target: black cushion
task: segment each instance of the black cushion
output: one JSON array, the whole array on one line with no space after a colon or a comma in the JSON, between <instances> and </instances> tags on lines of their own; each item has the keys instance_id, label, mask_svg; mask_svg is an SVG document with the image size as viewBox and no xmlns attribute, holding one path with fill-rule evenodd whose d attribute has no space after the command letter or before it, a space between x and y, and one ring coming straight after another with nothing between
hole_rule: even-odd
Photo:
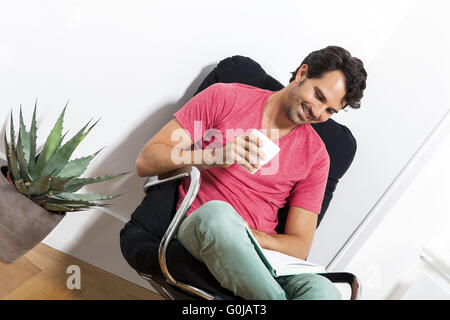
<instances>
[{"instance_id":1,"label":"black cushion","mask_svg":"<svg viewBox=\"0 0 450 320\"><path fill-rule=\"evenodd\" d=\"M120 232L120 243L123 255L129 264L138 271L160 277L161 273L157 256L159 244L174 214L178 197L179 180L151 187L142 202L133 213L130 220ZM325 144L330 157L330 170L318 225L322 219L328 207L338 182L347 170L353 160L356 149L356 142L349 129L330 119L324 123L312 125ZM234 56L223 60L209 73L195 94L218 82L230 83L237 82L273 91L281 90L283 85L266 73L260 65L248 57ZM182 281L203 289L223 298L229 299L236 298L231 292L221 287L205 266L188 253L175 238L168 247L167 262L170 271L177 280ZM279 224L277 228L277 233L283 233L289 206L287 205L279 211Z\"/></svg>"},{"instance_id":2,"label":"black cushion","mask_svg":"<svg viewBox=\"0 0 450 320\"><path fill-rule=\"evenodd\" d=\"M149 189L147 194L141 203L132 214L131 219L120 232L120 244L123 255L126 261L136 270L143 273L149 274L157 278L162 278L162 273L159 266L158 255L159 244L176 211L176 205L178 198L178 191L179 181L172 181L163 184L154 186ZM167 252L167 263L170 273L179 281L195 286L212 293L222 299L237 299L230 291L220 286L219 282L214 278L205 265L196 260L181 244L177 239L173 239L170 243Z\"/></svg>"},{"instance_id":3,"label":"black cushion","mask_svg":"<svg viewBox=\"0 0 450 320\"><path fill-rule=\"evenodd\" d=\"M268 90L274 91L278 91L284 88L282 84L267 74L259 64L250 58L237 55L223 60L208 74L198 89L195 95L207 88L211 85L218 82L225 83L241 83Z\"/></svg>"}]
</instances>

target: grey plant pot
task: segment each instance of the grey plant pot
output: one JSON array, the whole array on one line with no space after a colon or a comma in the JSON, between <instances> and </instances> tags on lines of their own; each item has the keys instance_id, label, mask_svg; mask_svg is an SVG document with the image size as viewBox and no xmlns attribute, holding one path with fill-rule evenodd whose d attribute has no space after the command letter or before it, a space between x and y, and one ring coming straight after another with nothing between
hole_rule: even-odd
<instances>
[{"instance_id":1,"label":"grey plant pot","mask_svg":"<svg viewBox=\"0 0 450 320\"><path fill-rule=\"evenodd\" d=\"M59 222L63 219L64 215L50 212L41 207L12 187L8 180L0 172L0 261L10 263L23 255L40 243L56 226Z\"/></svg>"}]
</instances>

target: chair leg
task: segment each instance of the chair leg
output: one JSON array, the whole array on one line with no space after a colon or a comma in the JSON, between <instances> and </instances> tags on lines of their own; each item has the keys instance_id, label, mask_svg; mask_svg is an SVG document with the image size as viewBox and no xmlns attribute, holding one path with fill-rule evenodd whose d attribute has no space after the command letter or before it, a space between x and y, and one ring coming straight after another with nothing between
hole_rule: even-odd
<instances>
[{"instance_id":1,"label":"chair leg","mask_svg":"<svg viewBox=\"0 0 450 320\"><path fill-rule=\"evenodd\" d=\"M139 273L140 277L148 281L151 285L164 299L169 300L176 300L175 298L168 290L152 279L150 275Z\"/></svg>"},{"instance_id":2,"label":"chair leg","mask_svg":"<svg viewBox=\"0 0 450 320\"><path fill-rule=\"evenodd\" d=\"M361 292L362 290L361 285L359 279L355 276L353 280L351 285L352 291L351 301L352 300L359 300L361 296Z\"/></svg>"}]
</instances>

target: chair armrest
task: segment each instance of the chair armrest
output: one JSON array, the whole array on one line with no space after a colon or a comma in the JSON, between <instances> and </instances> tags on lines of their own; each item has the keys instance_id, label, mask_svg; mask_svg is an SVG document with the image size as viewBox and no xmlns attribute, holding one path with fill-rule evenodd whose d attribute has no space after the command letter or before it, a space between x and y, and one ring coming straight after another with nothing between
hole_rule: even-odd
<instances>
[{"instance_id":1,"label":"chair armrest","mask_svg":"<svg viewBox=\"0 0 450 320\"><path fill-rule=\"evenodd\" d=\"M331 282L336 283L346 283L350 285L351 289L351 300L357 300L360 298L361 292L361 287L359 279L353 274L352 273L344 272L328 272L330 273L319 274L329 279Z\"/></svg>"},{"instance_id":2,"label":"chair armrest","mask_svg":"<svg viewBox=\"0 0 450 320\"><path fill-rule=\"evenodd\" d=\"M144 186L144 191L147 192L150 187L170 181L191 178L189 188L183 200L175 214L160 243L158 253L158 258L161 271L167 283L178 287L190 293L204 298L210 300L214 299L214 296L200 289L181 282L177 281L168 270L166 254L170 242L174 237L180 225L184 219L196 196L200 187L201 179L200 170L193 166L188 166L166 173L148 178Z\"/></svg>"},{"instance_id":3,"label":"chair armrest","mask_svg":"<svg viewBox=\"0 0 450 320\"><path fill-rule=\"evenodd\" d=\"M196 167L192 167L188 166L189 167L185 167L171 171L170 172L147 178L143 188L145 193L147 193L148 189L153 186L164 183L170 181L182 179L187 177L191 177L192 179L192 175L191 173L195 170L199 172L199 171Z\"/></svg>"}]
</instances>

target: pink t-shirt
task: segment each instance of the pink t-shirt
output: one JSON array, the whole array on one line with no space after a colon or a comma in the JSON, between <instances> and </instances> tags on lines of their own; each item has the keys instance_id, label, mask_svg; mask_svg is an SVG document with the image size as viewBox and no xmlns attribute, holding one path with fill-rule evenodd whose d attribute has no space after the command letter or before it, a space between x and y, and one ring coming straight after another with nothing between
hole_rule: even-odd
<instances>
[{"instance_id":1,"label":"pink t-shirt","mask_svg":"<svg viewBox=\"0 0 450 320\"><path fill-rule=\"evenodd\" d=\"M231 204L240 216L253 228L269 233L276 233L274 228L278 225L277 213L288 201L290 206L296 206L319 214L320 212L328 176L329 164L329 157L324 144L320 137L308 123L297 127L278 140L280 153L253 175L237 163L227 168L215 167L201 171L201 183L197 196L189 210L188 215L205 203L212 200L221 200ZM183 107L173 115L194 141L196 148L204 149L211 143L216 143L215 147L225 145L236 135L247 133L254 128L261 131L263 112L268 99L274 92L236 83L229 84L216 83L196 95ZM188 189L190 179L185 179L179 188L178 208ZM210 132L214 128L217 135L213 138L201 138ZM243 129L234 133L228 129ZM222 133L222 139L218 139L217 132Z\"/></svg>"}]
</instances>

